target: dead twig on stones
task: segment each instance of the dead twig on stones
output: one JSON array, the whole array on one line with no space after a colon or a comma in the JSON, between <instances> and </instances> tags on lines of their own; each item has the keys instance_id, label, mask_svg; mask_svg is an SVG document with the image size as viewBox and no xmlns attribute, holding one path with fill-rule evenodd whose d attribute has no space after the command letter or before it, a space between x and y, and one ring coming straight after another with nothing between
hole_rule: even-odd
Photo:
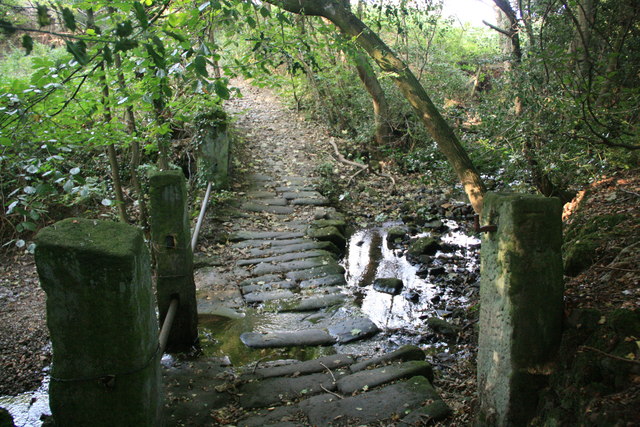
<instances>
[{"instance_id":1,"label":"dead twig on stones","mask_svg":"<svg viewBox=\"0 0 640 427\"><path fill-rule=\"evenodd\" d=\"M357 167L361 169L349 178L348 185L350 185L351 181L359 174L366 170L374 174L375 175L387 178L392 182L392 186L395 187L396 183L395 179L389 174L375 171L371 166L359 163L346 159L339 151L337 146L333 140L331 137L328 141L332 147L336 156L338 161L343 164L351 166Z\"/></svg>"},{"instance_id":2,"label":"dead twig on stones","mask_svg":"<svg viewBox=\"0 0 640 427\"><path fill-rule=\"evenodd\" d=\"M591 351L606 357L616 360L629 363L638 364L640 365L640 361L625 358L608 353L593 347L583 345L578 348L579 351L584 351L586 350Z\"/></svg>"},{"instance_id":3,"label":"dead twig on stones","mask_svg":"<svg viewBox=\"0 0 640 427\"><path fill-rule=\"evenodd\" d=\"M326 369L328 371L332 378L334 384L336 383L336 379L333 373L330 368L327 367L324 363L320 362L320 365Z\"/></svg>"},{"instance_id":4,"label":"dead twig on stones","mask_svg":"<svg viewBox=\"0 0 640 427\"><path fill-rule=\"evenodd\" d=\"M344 399L344 397L338 394L327 389L324 385L320 384L320 388L324 391L337 397L340 399Z\"/></svg>"}]
</instances>

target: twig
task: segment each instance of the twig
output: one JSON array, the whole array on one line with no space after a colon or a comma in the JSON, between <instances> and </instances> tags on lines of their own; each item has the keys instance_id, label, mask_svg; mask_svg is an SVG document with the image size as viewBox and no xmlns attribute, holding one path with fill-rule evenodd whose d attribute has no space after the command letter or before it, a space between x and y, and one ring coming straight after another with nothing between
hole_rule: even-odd
<instances>
[{"instance_id":1,"label":"twig","mask_svg":"<svg viewBox=\"0 0 640 427\"><path fill-rule=\"evenodd\" d=\"M320 384L320 388L324 391L333 395L341 399L344 399L344 397L340 395L325 388L324 385Z\"/></svg>"},{"instance_id":2,"label":"twig","mask_svg":"<svg viewBox=\"0 0 640 427\"><path fill-rule=\"evenodd\" d=\"M366 165L348 160L339 152L338 148L333 139L329 139L328 142L333 148L338 161L344 164L360 168L360 170L350 177L347 185L349 186L354 177L366 170L374 174L375 175L388 178L392 183L393 187L395 187L396 183L395 179L391 175L375 171L370 165Z\"/></svg>"},{"instance_id":3,"label":"twig","mask_svg":"<svg viewBox=\"0 0 640 427\"><path fill-rule=\"evenodd\" d=\"M326 369L328 371L332 378L334 384L336 383L336 379L330 368L327 367L324 363L320 362L320 365Z\"/></svg>"},{"instance_id":4,"label":"twig","mask_svg":"<svg viewBox=\"0 0 640 427\"><path fill-rule=\"evenodd\" d=\"M590 346L580 346L579 349L581 351L588 350L599 354L619 361L636 364L640 365L640 361L629 359L628 359L611 354Z\"/></svg>"},{"instance_id":5,"label":"twig","mask_svg":"<svg viewBox=\"0 0 640 427\"><path fill-rule=\"evenodd\" d=\"M335 154L338 159L338 161L344 164L357 167L362 169L365 170L370 168L366 165L348 160L340 153L337 146L333 140L333 138L332 138L328 140L329 144L333 147L334 151Z\"/></svg>"},{"instance_id":6,"label":"twig","mask_svg":"<svg viewBox=\"0 0 640 427\"><path fill-rule=\"evenodd\" d=\"M635 192L627 190L620 188L617 189L619 190L626 193L634 195L638 197L640 197L640 193Z\"/></svg>"},{"instance_id":7,"label":"twig","mask_svg":"<svg viewBox=\"0 0 640 427\"><path fill-rule=\"evenodd\" d=\"M604 269L608 269L620 271L631 272L640 272L640 270L634 269L628 269L613 267L609 266L605 266L599 265L600 266L596 266L596 268Z\"/></svg>"},{"instance_id":8,"label":"twig","mask_svg":"<svg viewBox=\"0 0 640 427\"><path fill-rule=\"evenodd\" d=\"M257 368L260 362L273 356L274 355L267 355L257 360L255 364L253 369L252 374L255 374Z\"/></svg>"}]
</instances>

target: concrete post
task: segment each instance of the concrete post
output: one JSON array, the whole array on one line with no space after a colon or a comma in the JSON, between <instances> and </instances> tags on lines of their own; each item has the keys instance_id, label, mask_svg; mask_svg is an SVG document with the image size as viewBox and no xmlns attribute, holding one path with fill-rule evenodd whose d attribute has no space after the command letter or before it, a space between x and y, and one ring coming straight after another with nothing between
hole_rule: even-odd
<instances>
[{"instance_id":1,"label":"concrete post","mask_svg":"<svg viewBox=\"0 0 640 427\"><path fill-rule=\"evenodd\" d=\"M161 325L164 320L172 298L177 297L179 301L178 310L169 337L167 347L167 352L187 352L198 342L197 321L197 306L193 273L193 258L190 242L190 232L185 179L181 171L163 171L150 174L150 222L152 245L156 260L157 286L157 296Z\"/></svg>"},{"instance_id":2,"label":"concrete post","mask_svg":"<svg viewBox=\"0 0 640 427\"><path fill-rule=\"evenodd\" d=\"M55 426L161 426L162 396L158 344L158 328L151 282L150 260L141 230L125 224L83 219L67 219L41 230L36 237L37 246L35 256L40 282L47 295L47 322L52 341L53 357L49 395Z\"/></svg>"},{"instance_id":3,"label":"concrete post","mask_svg":"<svg viewBox=\"0 0 640 427\"><path fill-rule=\"evenodd\" d=\"M203 136L202 140L199 145L198 154L198 169L201 175L208 181L213 183L215 188L227 188L229 183L230 140L224 123L219 123L215 126L207 126L202 130Z\"/></svg>"},{"instance_id":4,"label":"concrete post","mask_svg":"<svg viewBox=\"0 0 640 427\"><path fill-rule=\"evenodd\" d=\"M538 392L551 372L551 365L561 339L563 308L563 281L561 247L561 204L559 199L528 195L490 193L485 196L482 225L497 224L497 231L483 233L481 255L480 326L478 360L478 388L480 403L479 425L504 426L526 425L535 412Z\"/></svg>"}]
</instances>

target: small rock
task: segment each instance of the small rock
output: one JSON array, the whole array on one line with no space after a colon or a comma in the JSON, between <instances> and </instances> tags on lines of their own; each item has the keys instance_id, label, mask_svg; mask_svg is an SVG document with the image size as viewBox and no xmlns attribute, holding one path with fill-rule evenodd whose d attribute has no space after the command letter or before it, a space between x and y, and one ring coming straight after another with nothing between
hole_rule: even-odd
<instances>
[{"instance_id":1,"label":"small rock","mask_svg":"<svg viewBox=\"0 0 640 427\"><path fill-rule=\"evenodd\" d=\"M436 253L441 247L440 243L436 240L432 238L428 237L423 237L412 241L407 252L407 257L415 259L422 255L435 255Z\"/></svg>"},{"instance_id":2,"label":"small rock","mask_svg":"<svg viewBox=\"0 0 640 427\"><path fill-rule=\"evenodd\" d=\"M446 321L435 317L427 319L426 323L432 330L438 334L443 335L447 337L454 337L458 334L460 327L453 325Z\"/></svg>"},{"instance_id":3,"label":"small rock","mask_svg":"<svg viewBox=\"0 0 640 427\"><path fill-rule=\"evenodd\" d=\"M407 237L408 230L404 227L392 227L387 230L387 241L388 245L392 247L396 247L400 243Z\"/></svg>"},{"instance_id":4,"label":"small rock","mask_svg":"<svg viewBox=\"0 0 640 427\"><path fill-rule=\"evenodd\" d=\"M374 280L373 287L376 291L393 295L399 295L404 287L402 280L395 278L379 278Z\"/></svg>"}]
</instances>

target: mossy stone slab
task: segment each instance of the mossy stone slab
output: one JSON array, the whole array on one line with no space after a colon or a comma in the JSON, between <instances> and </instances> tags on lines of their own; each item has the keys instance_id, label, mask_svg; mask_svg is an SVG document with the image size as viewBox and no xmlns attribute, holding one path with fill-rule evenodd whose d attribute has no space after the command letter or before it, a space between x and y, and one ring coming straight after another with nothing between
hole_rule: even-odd
<instances>
[{"instance_id":1,"label":"mossy stone slab","mask_svg":"<svg viewBox=\"0 0 640 427\"><path fill-rule=\"evenodd\" d=\"M331 335L334 336L339 343L346 343L370 337L376 334L379 330L375 323L366 317L355 317L357 318L346 319L338 323L333 324L328 328Z\"/></svg>"},{"instance_id":2,"label":"mossy stone slab","mask_svg":"<svg viewBox=\"0 0 640 427\"><path fill-rule=\"evenodd\" d=\"M343 367L348 366L354 363L354 359L351 355L341 354L336 354L322 357L317 359L302 362L298 362L285 365L258 369L254 373L255 376L261 378L267 378L285 376L296 376L327 371L327 368L331 370Z\"/></svg>"},{"instance_id":3,"label":"mossy stone slab","mask_svg":"<svg viewBox=\"0 0 640 427\"><path fill-rule=\"evenodd\" d=\"M278 331L266 333L248 332L241 334L240 339L247 346L253 348L272 348L283 347L304 346L331 345L335 343L336 339L329 334L326 330L320 329L307 329L298 331Z\"/></svg>"},{"instance_id":4,"label":"mossy stone slab","mask_svg":"<svg viewBox=\"0 0 640 427\"><path fill-rule=\"evenodd\" d=\"M364 390L401 379L409 378L415 376L422 376L426 378L433 378L433 370L430 364L425 361L406 361L408 362L397 363L373 369L360 371L344 377L337 381L336 385L339 391L344 394L350 394L359 390Z\"/></svg>"}]
</instances>

